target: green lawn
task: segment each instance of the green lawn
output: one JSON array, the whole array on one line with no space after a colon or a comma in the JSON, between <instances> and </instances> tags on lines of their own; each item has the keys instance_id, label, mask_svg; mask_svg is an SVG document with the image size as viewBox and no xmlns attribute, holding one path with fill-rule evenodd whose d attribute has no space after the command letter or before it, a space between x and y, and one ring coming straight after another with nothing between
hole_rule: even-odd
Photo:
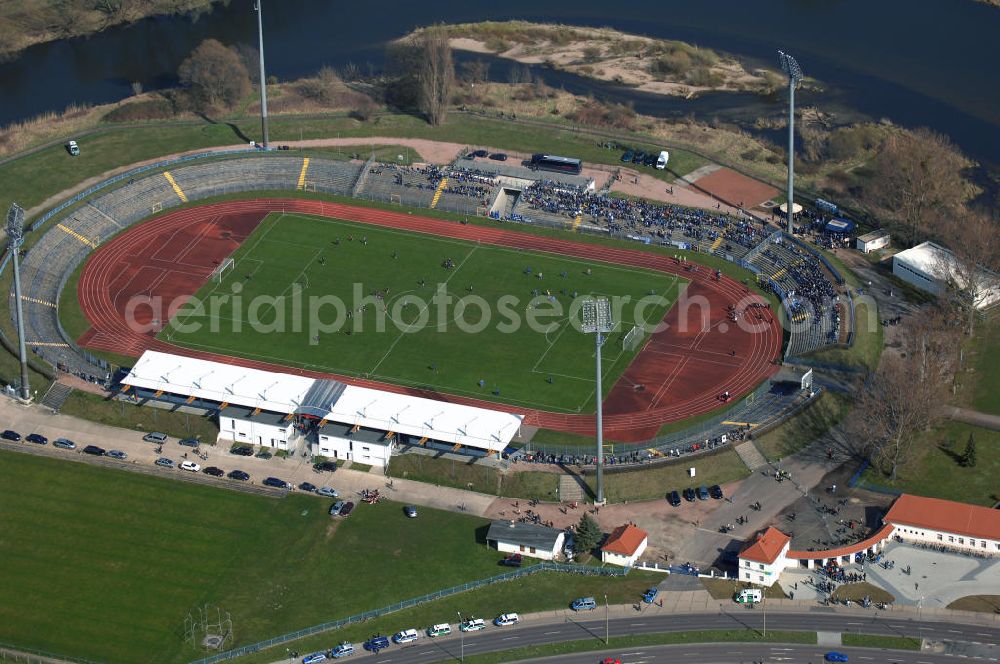
<instances>
[{"instance_id":1,"label":"green lawn","mask_svg":"<svg viewBox=\"0 0 1000 664\"><path fill-rule=\"evenodd\" d=\"M970 345L971 352L966 361L966 367L971 367L973 372L972 377L974 388L971 395L971 407L982 412L1000 414L1000 373L997 369L1000 365L1000 319L994 315L984 321L977 324L975 337Z\"/></svg>"},{"instance_id":2,"label":"green lawn","mask_svg":"<svg viewBox=\"0 0 1000 664\"><path fill-rule=\"evenodd\" d=\"M855 333L852 346L848 348L831 348L813 353L810 357L821 362L844 366L864 370L873 370L877 367L883 346L884 329L881 324L876 310L864 303L858 303L855 308Z\"/></svg>"},{"instance_id":3,"label":"green lawn","mask_svg":"<svg viewBox=\"0 0 1000 664\"><path fill-rule=\"evenodd\" d=\"M793 454L816 440L845 417L850 407L851 400L845 395L827 391L823 393L802 411L783 423L762 435L754 437L754 441L761 453L770 461L775 461Z\"/></svg>"},{"instance_id":4,"label":"green lawn","mask_svg":"<svg viewBox=\"0 0 1000 664\"><path fill-rule=\"evenodd\" d=\"M882 635L860 634L846 632L841 635L842 645L849 647L878 648L885 649L920 651L922 644L922 638L912 637Z\"/></svg>"},{"instance_id":5,"label":"green lawn","mask_svg":"<svg viewBox=\"0 0 1000 664\"><path fill-rule=\"evenodd\" d=\"M618 329L610 335L603 355L607 393L638 351L622 351L621 338L635 324L651 325L662 319L684 282L672 275L544 254L539 254L329 219L277 213L268 216L235 253L236 266L221 283L210 281L196 295L202 306L186 305L160 336L178 345L445 392L564 412L586 412L594 408L593 339L570 325L576 295L597 294L621 299ZM295 289L301 289L301 307L296 307Z\"/></svg>"},{"instance_id":6,"label":"green lawn","mask_svg":"<svg viewBox=\"0 0 1000 664\"><path fill-rule=\"evenodd\" d=\"M487 520L422 508L419 519L405 519L398 504L360 505L348 519L331 521L326 512L328 502L306 494L274 499L54 459L0 451L0 557L5 562L0 568L0 642L108 662L173 662L190 660L193 654L182 643L184 618L198 606L213 604L231 613L239 645L498 573L500 554L478 542ZM536 605L527 602L522 610L533 610Z\"/></svg>"},{"instance_id":7,"label":"green lawn","mask_svg":"<svg viewBox=\"0 0 1000 664\"><path fill-rule=\"evenodd\" d=\"M689 486L721 484L747 477L750 472L734 450L728 447L721 451L696 457L650 466L643 466L633 471L605 472L605 494L608 501L616 502L664 499L670 490L680 490ZM596 479L591 472L585 479L592 493L596 493ZM690 478L687 471L692 467L696 468L696 478Z\"/></svg>"},{"instance_id":8,"label":"green lawn","mask_svg":"<svg viewBox=\"0 0 1000 664\"><path fill-rule=\"evenodd\" d=\"M530 499L537 498L543 501L558 501L558 474L542 472L514 472L502 473L492 467L449 459L442 459L415 453L395 456L389 466L388 475L432 484L471 490L482 493L514 498Z\"/></svg>"},{"instance_id":9,"label":"green lawn","mask_svg":"<svg viewBox=\"0 0 1000 664\"><path fill-rule=\"evenodd\" d=\"M989 430L958 422L946 422L935 429L921 435L914 443L912 460L901 469L896 482L890 482L873 468L867 469L863 477L865 481L890 487L909 493L993 507L999 497L996 479L1000 474L1000 432ZM976 443L977 462L974 467L963 467L955 460L964 450L970 434L974 435Z\"/></svg>"}]
</instances>

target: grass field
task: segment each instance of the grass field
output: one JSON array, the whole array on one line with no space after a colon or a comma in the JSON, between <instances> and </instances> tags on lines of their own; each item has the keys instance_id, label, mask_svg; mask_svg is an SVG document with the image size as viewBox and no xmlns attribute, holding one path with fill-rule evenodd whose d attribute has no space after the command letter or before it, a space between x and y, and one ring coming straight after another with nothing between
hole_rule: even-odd
<instances>
[{"instance_id":1,"label":"grass field","mask_svg":"<svg viewBox=\"0 0 1000 664\"><path fill-rule=\"evenodd\" d=\"M954 610L959 610L981 612L995 614L1000 612L1000 595L969 595L958 599L950 603L946 608Z\"/></svg>"},{"instance_id":2,"label":"grass field","mask_svg":"<svg viewBox=\"0 0 1000 664\"><path fill-rule=\"evenodd\" d=\"M361 505L350 518L333 523L326 513L327 502L305 494L273 499L53 459L4 452L0 454L0 557L5 561L0 570L0 642L108 662L175 662L192 655L181 646L184 617L197 606L208 602L231 612L240 644L498 573L499 554L476 541L487 520L422 508L419 520L406 519L397 504Z\"/></svg>"},{"instance_id":3,"label":"grass field","mask_svg":"<svg viewBox=\"0 0 1000 664\"><path fill-rule=\"evenodd\" d=\"M605 472L605 495L608 501L615 502L665 499L667 493L674 489L679 491L688 486L721 484L745 478L750 472L734 450L729 446L720 451L674 462L645 467L632 471ZM596 495L596 478L592 472L585 479L592 495ZM697 470L696 480L688 477L688 471L693 465Z\"/></svg>"},{"instance_id":4,"label":"grass field","mask_svg":"<svg viewBox=\"0 0 1000 664\"><path fill-rule=\"evenodd\" d=\"M471 490L482 493L529 500L535 498L545 501L558 501L558 475L554 473L538 472L513 472L503 473L492 467L480 463L472 464L451 459L440 459L421 454L413 453L394 456L388 470L390 476L425 482L431 484Z\"/></svg>"},{"instance_id":5,"label":"grass field","mask_svg":"<svg viewBox=\"0 0 1000 664\"><path fill-rule=\"evenodd\" d=\"M659 322L673 303L683 282L672 275L373 227L336 220L277 213L268 216L234 255L236 266L220 283L209 281L196 296L205 305L200 312L186 306L160 335L179 345L285 364L550 410L582 413L594 408L593 339L569 325L574 297L592 294L628 298L619 311L620 327L608 337L604 354L604 378L607 392L637 352L622 350L621 337L634 321ZM242 297L239 304L228 298L215 309L212 297L237 293ZM319 309L310 305L310 299L333 297L338 302ZM296 326L294 290L301 289L303 308ZM651 293L660 298L644 309L636 304Z\"/></svg>"}]
</instances>

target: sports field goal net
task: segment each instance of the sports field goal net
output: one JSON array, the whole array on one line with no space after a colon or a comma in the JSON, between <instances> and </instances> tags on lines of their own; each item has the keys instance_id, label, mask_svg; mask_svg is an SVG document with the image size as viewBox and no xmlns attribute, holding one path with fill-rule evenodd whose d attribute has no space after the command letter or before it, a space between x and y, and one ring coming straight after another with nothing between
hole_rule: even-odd
<instances>
[{"instance_id":1,"label":"sports field goal net","mask_svg":"<svg viewBox=\"0 0 1000 664\"><path fill-rule=\"evenodd\" d=\"M235 266L235 261L233 257L228 257L221 262L212 272L212 280L220 284L223 280L227 272L233 270Z\"/></svg>"},{"instance_id":2,"label":"sports field goal net","mask_svg":"<svg viewBox=\"0 0 1000 664\"><path fill-rule=\"evenodd\" d=\"M635 350L641 343L644 337L643 331L640 326L634 326L623 336L622 345L624 351L629 352Z\"/></svg>"}]
</instances>

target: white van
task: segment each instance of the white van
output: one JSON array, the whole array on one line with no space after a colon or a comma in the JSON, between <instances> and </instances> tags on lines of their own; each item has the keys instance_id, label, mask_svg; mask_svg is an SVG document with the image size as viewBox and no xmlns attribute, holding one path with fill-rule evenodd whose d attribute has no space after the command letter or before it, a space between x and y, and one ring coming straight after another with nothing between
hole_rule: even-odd
<instances>
[{"instance_id":1,"label":"white van","mask_svg":"<svg viewBox=\"0 0 1000 664\"><path fill-rule=\"evenodd\" d=\"M431 637L444 636L450 634L452 630L449 624L436 624L427 629L427 635Z\"/></svg>"},{"instance_id":2,"label":"white van","mask_svg":"<svg viewBox=\"0 0 1000 664\"><path fill-rule=\"evenodd\" d=\"M669 152L665 150L660 152L660 153L655 166L657 170L664 170L668 164L669 158Z\"/></svg>"},{"instance_id":3,"label":"white van","mask_svg":"<svg viewBox=\"0 0 1000 664\"><path fill-rule=\"evenodd\" d=\"M416 629L408 629L395 634L392 638L393 641L398 644L403 644L412 642L418 639L419 635Z\"/></svg>"},{"instance_id":4,"label":"white van","mask_svg":"<svg viewBox=\"0 0 1000 664\"><path fill-rule=\"evenodd\" d=\"M736 603L758 603L762 602L763 598L762 590L758 589L742 589L735 599Z\"/></svg>"}]
</instances>

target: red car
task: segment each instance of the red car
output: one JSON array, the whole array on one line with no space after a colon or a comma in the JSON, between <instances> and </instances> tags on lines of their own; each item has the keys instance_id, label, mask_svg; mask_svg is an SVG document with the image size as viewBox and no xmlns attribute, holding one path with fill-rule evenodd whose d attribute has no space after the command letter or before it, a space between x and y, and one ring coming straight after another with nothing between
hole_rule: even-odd
<instances>
[{"instance_id":1,"label":"red car","mask_svg":"<svg viewBox=\"0 0 1000 664\"><path fill-rule=\"evenodd\" d=\"M601 664L622 664L621 659L617 658L609 657L602 660Z\"/></svg>"}]
</instances>

